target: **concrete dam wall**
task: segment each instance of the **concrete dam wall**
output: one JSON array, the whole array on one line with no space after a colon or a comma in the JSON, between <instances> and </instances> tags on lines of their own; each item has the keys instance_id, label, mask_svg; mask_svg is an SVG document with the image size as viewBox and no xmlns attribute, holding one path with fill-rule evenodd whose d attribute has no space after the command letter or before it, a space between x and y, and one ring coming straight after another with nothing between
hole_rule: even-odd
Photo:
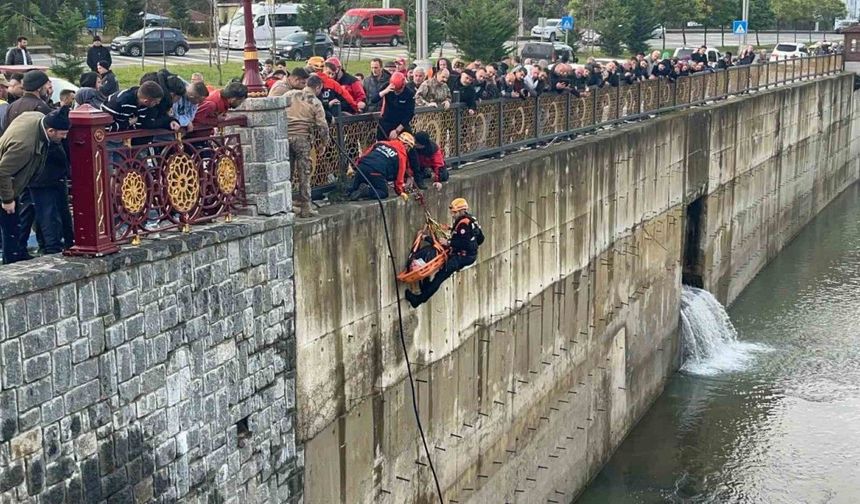
<instances>
[{"instance_id":1,"label":"concrete dam wall","mask_svg":"<svg viewBox=\"0 0 860 504\"><path fill-rule=\"evenodd\" d=\"M661 391L666 379L678 366L677 324L682 280L702 285L729 303L757 273L816 213L858 177L857 114L851 76L840 76L766 91L621 127L589 137L484 162L456 174L440 193L428 192L430 212L442 219L453 196L467 197L487 236L476 265L454 276L427 305L413 311L404 302L405 340L413 363L420 414L446 503L569 503L592 478ZM365 203L330 207L318 218L295 224L294 247L296 301L296 424L298 443L304 443L305 503L372 503L436 502L435 489L413 416L410 387L400 343L393 277L377 206ZM399 267L424 216L418 204L385 201Z\"/></svg>"}]
</instances>

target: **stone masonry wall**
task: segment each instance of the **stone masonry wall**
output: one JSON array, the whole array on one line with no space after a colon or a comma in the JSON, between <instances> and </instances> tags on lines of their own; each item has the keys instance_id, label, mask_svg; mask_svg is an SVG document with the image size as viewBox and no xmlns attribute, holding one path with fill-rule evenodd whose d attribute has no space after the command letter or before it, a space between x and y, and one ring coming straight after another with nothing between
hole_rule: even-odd
<instances>
[{"instance_id":1,"label":"stone masonry wall","mask_svg":"<svg viewBox=\"0 0 860 504\"><path fill-rule=\"evenodd\" d=\"M101 259L50 257L0 268L0 503L143 503L147 502L288 503L301 501L304 455L296 446L294 424L295 398L294 307L291 217L241 218L235 223L200 227L190 234L152 241Z\"/></svg>"}]
</instances>

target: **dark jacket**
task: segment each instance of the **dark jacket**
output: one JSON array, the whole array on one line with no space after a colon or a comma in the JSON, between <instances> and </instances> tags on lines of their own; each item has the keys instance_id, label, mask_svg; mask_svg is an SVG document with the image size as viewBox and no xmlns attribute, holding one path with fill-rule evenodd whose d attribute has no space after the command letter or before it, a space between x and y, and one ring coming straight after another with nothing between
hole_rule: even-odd
<instances>
[{"instance_id":1,"label":"dark jacket","mask_svg":"<svg viewBox=\"0 0 860 504\"><path fill-rule=\"evenodd\" d=\"M381 75L378 79L371 74L365 77L362 84L364 89L367 101L367 110L365 111L371 112L380 110L381 106L379 93L388 86L390 75L387 71L383 70Z\"/></svg>"},{"instance_id":2,"label":"dark jacket","mask_svg":"<svg viewBox=\"0 0 860 504\"><path fill-rule=\"evenodd\" d=\"M697 52L696 52L691 55L690 59L694 62L698 63L700 62L706 64L708 64L708 58L707 53L703 54L701 54Z\"/></svg>"},{"instance_id":3,"label":"dark jacket","mask_svg":"<svg viewBox=\"0 0 860 504\"><path fill-rule=\"evenodd\" d=\"M126 90L115 93L108 97L101 107L101 110L113 116L114 122L107 128L112 132L141 128L146 118L149 109L138 105L137 94L139 87L133 87Z\"/></svg>"},{"instance_id":4,"label":"dark jacket","mask_svg":"<svg viewBox=\"0 0 860 504\"><path fill-rule=\"evenodd\" d=\"M92 46L88 49L86 62L88 67L93 71L97 71L97 65L99 61L107 61L109 65L112 64L112 59L110 49L103 45L99 47Z\"/></svg>"},{"instance_id":5,"label":"dark jacket","mask_svg":"<svg viewBox=\"0 0 860 504\"><path fill-rule=\"evenodd\" d=\"M475 219L471 215L467 214L464 216L455 218L452 228L452 233L450 241L451 250L452 254L469 257L477 256L478 248L484 241L484 236L481 228Z\"/></svg>"},{"instance_id":6,"label":"dark jacket","mask_svg":"<svg viewBox=\"0 0 860 504\"><path fill-rule=\"evenodd\" d=\"M102 75L101 76L102 83L100 91L104 96L109 96L119 91L119 86L115 74L111 71L109 71Z\"/></svg>"},{"instance_id":7,"label":"dark jacket","mask_svg":"<svg viewBox=\"0 0 860 504\"><path fill-rule=\"evenodd\" d=\"M50 106L44 101L42 99L27 93L10 105L6 118L6 122L5 124L7 129L12 124L15 119L25 112L36 111L46 114L50 113L52 110Z\"/></svg>"},{"instance_id":8,"label":"dark jacket","mask_svg":"<svg viewBox=\"0 0 860 504\"><path fill-rule=\"evenodd\" d=\"M415 115L415 93L407 87L399 94L391 92L383 97L382 116L379 121L380 126L384 132L388 133L393 129L402 125L405 131L411 131L410 123Z\"/></svg>"},{"instance_id":9,"label":"dark jacket","mask_svg":"<svg viewBox=\"0 0 860 504\"><path fill-rule=\"evenodd\" d=\"M177 76L165 69L162 69L157 72L146 73L141 79L140 83L151 81L158 83L164 94L159 104L147 110L142 127L148 129L169 129L172 122L178 122L175 118L171 117L170 113L172 109L173 102L171 89L181 89L183 94L185 90L184 86ZM102 84L102 89L104 89L104 80ZM107 75L112 73L108 71Z\"/></svg>"},{"instance_id":10,"label":"dark jacket","mask_svg":"<svg viewBox=\"0 0 860 504\"><path fill-rule=\"evenodd\" d=\"M87 104L99 109L105 100L105 96L97 89L89 87L79 88L75 96L75 100L78 105L82 105Z\"/></svg>"},{"instance_id":11,"label":"dark jacket","mask_svg":"<svg viewBox=\"0 0 860 504\"><path fill-rule=\"evenodd\" d=\"M477 107L478 96L474 85L464 86L458 76L457 80L451 82L449 79L449 87L451 88L452 94L459 91L460 95L460 102L465 104L468 109L475 110Z\"/></svg>"},{"instance_id":12,"label":"dark jacket","mask_svg":"<svg viewBox=\"0 0 860 504\"><path fill-rule=\"evenodd\" d=\"M43 169L35 174L29 183L29 187L41 188L50 187L60 187L64 186L68 177L70 165L67 140L60 143L49 142L45 164Z\"/></svg>"},{"instance_id":13,"label":"dark jacket","mask_svg":"<svg viewBox=\"0 0 860 504\"><path fill-rule=\"evenodd\" d=\"M5 65L32 65L33 61L31 53L25 49L21 49L17 47L13 47L7 52L5 60Z\"/></svg>"}]
</instances>

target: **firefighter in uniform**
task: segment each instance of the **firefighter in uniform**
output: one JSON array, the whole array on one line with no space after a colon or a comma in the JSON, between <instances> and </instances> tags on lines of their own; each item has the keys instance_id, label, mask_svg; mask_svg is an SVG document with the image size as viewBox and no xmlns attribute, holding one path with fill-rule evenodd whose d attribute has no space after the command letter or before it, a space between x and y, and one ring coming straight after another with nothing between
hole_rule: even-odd
<instances>
[{"instance_id":1,"label":"firefighter in uniform","mask_svg":"<svg viewBox=\"0 0 860 504\"><path fill-rule=\"evenodd\" d=\"M413 168L418 166L417 156L412 150L415 144L415 139L411 133L403 132L396 139L376 142L364 152L357 162L358 171L355 175L349 196L350 200L371 199L388 197L387 181L393 181L395 193L406 201L409 195L404 190L405 179L412 174Z\"/></svg>"},{"instance_id":2,"label":"firefighter in uniform","mask_svg":"<svg viewBox=\"0 0 860 504\"><path fill-rule=\"evenodd\" d=\"M430 279L425 279L420 282L421 293L417 295L407 289L405 296L413 308L417 307L427 301L438 290L442 283L456 272L462 270L476 261L479 246L484 242L484 236L481 228L476 220L469 212L468 202L463 198L457 198L452 201L449 207L453 219L451 240L447 243L449 256L443 267Z\"/></svg>"}]
</instances>

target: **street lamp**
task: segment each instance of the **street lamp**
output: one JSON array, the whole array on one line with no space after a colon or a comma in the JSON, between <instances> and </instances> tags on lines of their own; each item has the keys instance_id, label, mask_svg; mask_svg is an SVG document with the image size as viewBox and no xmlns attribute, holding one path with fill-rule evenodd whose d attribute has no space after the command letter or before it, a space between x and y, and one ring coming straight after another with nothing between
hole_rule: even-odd
<instances>
[{"instance_id":1,"label":"street lamp","mask_svg":"<svg viewBox=\"0 0 860 504\"><path fill-rule=\"evenodd\" d=\"M251 0L243 0L243 10L245 37L246 41L244 47L244 73L242 81L247 88L249 97L265 97L267 94L266 88L260 76L258 56L254 32L253 18L252 13Z\"/></svg>"}]
</instances>

